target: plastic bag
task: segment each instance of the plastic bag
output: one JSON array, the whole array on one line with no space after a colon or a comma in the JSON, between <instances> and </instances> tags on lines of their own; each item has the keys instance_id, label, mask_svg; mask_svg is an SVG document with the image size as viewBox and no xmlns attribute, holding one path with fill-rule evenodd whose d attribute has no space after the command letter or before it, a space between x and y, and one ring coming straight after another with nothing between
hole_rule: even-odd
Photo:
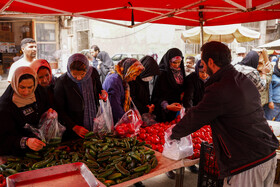
<instances>
[{"instance_id":1,"label":"plastic bag","mask_svg":"<svg viewBox=\"0 0 280 187\"><path fill-rule=\"evenodd\" d=\"M131 109L128 110L117 123L115 126L115 129L117 133L120 137L132 137L136 136L139 132L140 130L140 126L141 126L143 122L140 114L134 103L131 100L132 105Z\"/></svg>"},{"instance_id":2,"label":"plastic bag","mask_svg":"<svg viewBox=\"0 0 280 187\"><path fill-rule=\"evenodd\" d=\"M50 109L43 114L40 119L39 124L39 129L33 127L29 124L26 124L24 128L30 129L36 136L44 142L50 144L56 144L61 142L62 136L66 128L58 122L58 116L56 111L50 108Z\"/></svg>"},{"instance_id":3,"label":"plastic bag","mask_svg":"<svg viewBox=\"0 0 280 187\"><path fill-rule=\"evenodd\" d=\"M154 114L150 113L144 113L143 115L142 113L143 126L150 126L155 124L158 122L154 119L156 119L156 116Z\"/></svg>"},{"instance_id":4,"label":"plastic bag","mask_svg":"<svg viewBox=\"0 0 280 187\"><path fill-rule=\"evenodd\" d=\"M167 158L175 160L179 160L186 157L193 155L193 146L192 142L191 135L185 136L187 137L183 137L179 140L174 139L172 140L171 141L170 137L172 133L172 128L176 125L173 125L165 131L165 143L163 149L163 153L162 151L163 156L167 157Z\"/></svg>"},{"instance_id":5,"label":"plastic bag","mask_svg":"<svg viewBox=\"0 0 280 187\"><path fill-rule=\"evenodd\" d=\"M114 131L114 125L112 111L110 103L108 99L107 100L105 103L103 100L99 100L100 105L95 120L94 118L93 132L98 134L101 138L102 137L108 133L110 133Z\"/></svg>"}]
</instances>

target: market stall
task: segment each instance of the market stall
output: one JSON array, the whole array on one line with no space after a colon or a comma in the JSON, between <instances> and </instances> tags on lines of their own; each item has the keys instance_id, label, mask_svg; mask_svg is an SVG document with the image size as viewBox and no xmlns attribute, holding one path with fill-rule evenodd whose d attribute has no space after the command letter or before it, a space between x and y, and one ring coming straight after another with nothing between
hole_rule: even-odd
<instances>
[{"instance_id":1,"label":"market stall","mask_svg":"<svg viewBox=\"0 0 280 187\"><path fill-rule=\"evenodd\" d=\"M142 146L146 144L135 139L137 137L120 139L111 136L107 136L102 140L94 135L81 140L50 146L42 151L38 152L31 152L27 153L22 157L7 157L3 158L0 168L1 173L10 180L17 181L28 180L31 176L34 181L42 181L47 172L50 176L54 176L53 172L64 171L61 175L67 175L67 169L64 168L67 167L74 168L68 164L81 162L85 164L99 181L108 184L119 186L126 186L158 175L166 172L170 170L177 169L176 186L183 186L183 170L182 168L193 165L198 163L199 159L190 160L190 159L173 160L163 157L161 153L153 151L146 147ZM49 182L52 182L53 177L49 177ZM61 166L58 170L51 167L57 167ZM41 173L39 170L43 168ZM70 180L64 178L62 180ZM73 181L73 185L77 185Z\"/></svg>"}]
</instances>

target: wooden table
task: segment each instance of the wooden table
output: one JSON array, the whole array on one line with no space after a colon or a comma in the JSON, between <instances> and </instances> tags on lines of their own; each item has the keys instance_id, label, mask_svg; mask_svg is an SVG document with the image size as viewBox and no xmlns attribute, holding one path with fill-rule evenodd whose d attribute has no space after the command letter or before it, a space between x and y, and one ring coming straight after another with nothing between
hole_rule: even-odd
<instances>
[{"instance_id":1,"label":"wooden table","mask_svg":"<svg viewBox=\"0 0 280 187\"><path fill-rule=\"evenodd\" d=\"M189 160L191 159L185 159L177 160L179 161L169 159L163 156L162 155L160 152L155 151L155 154L158 160L158 166L152 170L151 171L151 172L140 177L112 186L113 187L122 187L132 185L137 182L145 180L156 176L167 172L171 170L177 169L176 170L176 176L175 180L176 182L175 186L178 187L183 187L184 175L184 171L185 167L191 166L199 163L199 159Z\"/></svg>"},{"instance_id":2,"label":"wooden table","mask_svg":"<svg viewBox=\"0 0 280 187\"><path fill-rule=\"evenodd\" d=\"M176 170L175 185L175 187L183 187L184 175L185 166L186 167L191 166L199 163L199 159L190 160L185 158L186 159L177 160L179 161L169 159L165 157L159 152L155 151L155 154L158 160L158 166L152 170L151 171L151 172L140 177L118 184L112 186L115 187L122 187L132 185L136 183L137 182L145 180L156 176L167 172L171 170ZM6 162L7 157L0 157L0 165Z\"/></svg>"}]
</instances>

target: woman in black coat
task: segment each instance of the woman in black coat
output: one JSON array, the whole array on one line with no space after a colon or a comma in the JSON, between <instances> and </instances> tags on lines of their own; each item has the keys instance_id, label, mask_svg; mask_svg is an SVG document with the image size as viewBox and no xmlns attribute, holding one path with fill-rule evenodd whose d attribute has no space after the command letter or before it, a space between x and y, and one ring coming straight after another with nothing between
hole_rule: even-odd
<instances>
[{"instance_id":1,"label":"woman in black coat","mask_svg":"<svg viewBox=\"0 0 280 187\"><path fill-rule=\"evenodd\" d=\"M20 67L16 69L16 70L12 78L11 83L3 94L0 99L0 117L1 121L0 142L0 155L13 155L20 154L31 149L35 151L39 151L46 144L36 138L34 134L31 131L24 128L25 124L30 124L33 128L38 128L39 121L41 117L41 115L49 109L49 105L47 99L47 94L43 88L37 85L36 73L29 67Z\"/></svg>"},{"instance_id":2,"label":"woman in black coat","mask_svg":"<svg viewBox=\"0 0 280 187\"><path fill-rule=\"evenodd\" d=\"M140 61L144 67L145 68L143 72L137 77L135 81L131 81L129 82L130 90L130 95L133 101L140 113L141 114L150 112L153 110L154 106L151 102L150 95L149 81L153 79L155 75L159 75L160 74L159 67L156 61L152 57L147 55L148 56L143 57Z\"/></svg>"},{"instance_id":3,"label":"woman in black coat","mask_svg":"<svg viewBox=\"0 0 280 187\"><path fill-rule=\"evenodd\" d=\"M161 122L170 121L174 120L176 116L177 112L181 110L181 95L183 91L183 85L185 74L183 59L182 53L178 48L173 48L168 50L161 60L159 65L160 71L160 75L156 79L152 95L152 101L155 105L154 113L156 116L156 120Z\"/></svg>"},{"instance_id":4,"label":"woman in black coat","mask_svg":"<svg viewBox=\"0 0 280 187\"><path fill-rule=\"evenodd\" d=\"M89 65L87 58L82 54L76 53L69 57L68 62L67 68L67 72L59 77L56 82L54 90L54 95L55 103L59 118L61 122L66 128L63 138L64 142L66 140L76 139L80 137L84 137L86 133L93 130L94 118L96 117L97 111L99 104L99 94L105 93L106 96L106 91L102 91L102 87L97 70ZM105 98L102 99L106 100Z\"/></svg>"},{"instance_id":5,"label":"woman in black coat","mask_svg":"<svg viewBox=\"0 0 280 187\"><path fill-rule=\"evenodd\" d=\"M204 83L208 80L209 76L206 72L203 71L203 67L201 63L201 60L199 60L196 65L195 68L195 72L192 73L185 78L184 87L185 89L183 99L183 105L185 108L189 108L193 106L195 106L202 100L204 93Z\"/></svg>"}]
</instances>

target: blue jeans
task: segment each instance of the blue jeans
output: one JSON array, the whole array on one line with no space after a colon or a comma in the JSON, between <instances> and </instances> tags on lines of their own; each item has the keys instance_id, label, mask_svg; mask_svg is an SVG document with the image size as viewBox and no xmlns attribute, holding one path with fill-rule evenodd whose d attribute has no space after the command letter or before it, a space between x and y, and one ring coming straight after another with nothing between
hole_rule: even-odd
<instances>
[{"instance_id":1,"label":"blue jeans","mask_svg":"<svg viewBox=\"0 0 280 187\"><path fill-rule=\"evenodd\" d=\"M270 109L268 106L268 104L264 105L263 109L264 109L266 119L268 120L272 120L275 116L275 120L273 121L280 121L280 103L274 103L274 109Z\"/></svg>"}]
</instances>

